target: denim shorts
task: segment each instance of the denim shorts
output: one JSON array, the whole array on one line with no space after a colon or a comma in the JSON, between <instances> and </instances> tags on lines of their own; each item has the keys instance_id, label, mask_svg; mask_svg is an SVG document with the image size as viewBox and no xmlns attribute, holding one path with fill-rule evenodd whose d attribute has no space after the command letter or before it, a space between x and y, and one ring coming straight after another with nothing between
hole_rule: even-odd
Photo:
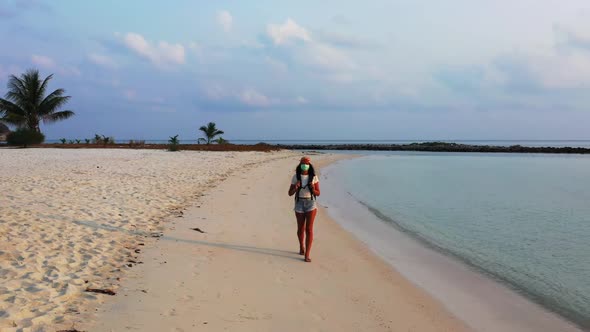
<instances>
[{"instance_id":1,"label":"denim shorts","mask_svg":"<svg viewBox=\"0 0 590 332\"><path fill-rule=\"evenodd\" d=\"M299 213L303 213L310 212L316 209L317 208L316 201L315 199L309 199L299 198L299 200L295 202L294 212Z\"/></svg>"}]
</instances>

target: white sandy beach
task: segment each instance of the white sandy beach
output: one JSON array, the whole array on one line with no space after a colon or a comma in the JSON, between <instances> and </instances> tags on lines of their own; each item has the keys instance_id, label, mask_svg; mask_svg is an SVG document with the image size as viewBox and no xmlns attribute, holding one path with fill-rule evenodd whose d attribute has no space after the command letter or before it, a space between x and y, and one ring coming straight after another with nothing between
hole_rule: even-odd
<instances>
[{"instance_id":1,"label":"white sandy beach","mask_svg":"<svg viewBox=\"0 0 590 332\"><path fill-rule=\"evenodd\" d=\"M139 262L137 248L147 247L155 240L150 236L166 230L166 221L174 218L221 180L237 170L241 171L259 163L293 154L289 152L258 153L250 152L184 152L176 153L148 150L130 150L0 149L0 233L0 331L25 331L52 330L56 326L71 327L71 322L92 320L91 311L109 295L84 292L87 287L118 291L120 281L135 265L130 260Z\"/></svg>"}]
</instances>

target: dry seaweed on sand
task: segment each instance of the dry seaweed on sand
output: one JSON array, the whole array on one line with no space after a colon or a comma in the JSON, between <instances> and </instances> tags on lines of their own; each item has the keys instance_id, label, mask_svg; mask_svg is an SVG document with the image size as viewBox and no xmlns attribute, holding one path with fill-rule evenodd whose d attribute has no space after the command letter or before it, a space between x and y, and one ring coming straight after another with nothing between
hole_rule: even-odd
<instances>
[{"instance_id":1,"label":"dry seaweed on sand","mask_svg":"<svg viewBox=\"0 0 590 332\"><path fill-rule=\"evenodd\" d=\"M117 293L112 290L108 289L102 289L88 288L84 291L89 292L91 292L103 294L114 296Z\"/></svg>"}]
</instances>

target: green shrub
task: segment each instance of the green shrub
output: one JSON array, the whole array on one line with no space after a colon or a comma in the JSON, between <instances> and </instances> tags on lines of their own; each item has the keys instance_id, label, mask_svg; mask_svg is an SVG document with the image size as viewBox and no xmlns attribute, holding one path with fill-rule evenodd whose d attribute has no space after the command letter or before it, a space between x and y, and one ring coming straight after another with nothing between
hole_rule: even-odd
<instances>
[{"instance_id":1,"label":"green shrub","mask_svg":"<svg viewBox=\"0 0 590 332\"><path fill-rule=\"evenodd\" d=\"M134 148L143 147L145 144L145 140L130 140L129 142L129 146L132 148Z\"/></svg>"},{"instance_id":2,"label":"green shrub","mask_svg":"<svg viewBox=\"0 0 590 332\"><path fill-rule=\"evenodd\" d=\"M7 144L11 145L27 147L28 145L37 144L41 144L45 140L45 136L42 133L35 130L25 129L27 128L22 128L8 134L7 139Z\"/></svg>"},{"instance_id":3,"label":"green shrub","mask_svg":"<svg viewBox=\"0 0 590 332\"><path fill-rule=\"evenodd\" d=\"M90 144L91 140L89 139L85 139L85 143L88 144Z\"/></svg>"},{"instance_id":4,"label":"green shrub","mask_svg":"<svg viewBox=\"0 0 590 332\"><path fill-rule=\"evenodd\" d=\"M168 151L178 151L180 150L180 146L178 138L179 135L175 135L175 136L170 137L168 147Z\"/></svg>"},{"instance_id":5,"label":"green shrub","mask_svg":"<svg viewBox=\"0 0 590 332\"><path fill-rule=\"evenodd\" d=\"M66 138L61 138L60 141L62 144L66 144Z\"/></svg>"},{"instance_id":6,"label":"green shrub","mask_svg":"<svg viewBox=\"0 0 590 332\"><path fill-rule=\"evenodd\" d=\"M221 136L217 139L213 141L217 143L220 144L230 144L230 142L222 137Z\"/></svg>"},{"instance_id":7,"label":"green shrub","mask_svg":"<svg viewBox=\"0 0 590 332\"><path fill-rule=\"evenodd\" d=\"M75 139L76 144L80 144L81 142L81 140L79 139Z\"/></svg>"},{"instance_id":8,"label":"green shrub","mask_svg":"<svg viewBox=\"0 0 590 332\"><path fill-rule=\"evenodd\" d=\"M115 144L115 138L111 136L112 137L108 137L104 135L101 135L95 134L95 138L93 139L93 143L97 144L101 144L104 146L108 145L109 144Z\"/></svg>"},{"instance_id":9,"label":"green shrub","mask_svg":"<svg viewBox=\"0 0 590 332\"><path fill-rule=\"evenodd\" d=\"M102 141L103 145L111 144L115 144L115 138L111 136L112 137L108 137L104 135L102 135Z\"/></svg>"}]
</instances>

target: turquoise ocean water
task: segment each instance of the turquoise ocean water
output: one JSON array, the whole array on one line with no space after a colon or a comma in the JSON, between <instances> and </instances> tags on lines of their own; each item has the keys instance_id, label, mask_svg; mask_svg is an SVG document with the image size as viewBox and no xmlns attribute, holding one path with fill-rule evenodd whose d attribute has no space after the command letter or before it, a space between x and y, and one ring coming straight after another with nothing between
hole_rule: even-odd
<instances>
[{"instance_id":1,"label":"turquoise ocean water","mask_svg":"<svg viewBox=\"0 0 590 332\"><path fill-rule=\"evenodd\" d=\"M379 217L380 221L398 229L432 248L455 258L468 265L473 269L497 280L537 303L586 329L590 329L590 156L573 155L561 156L534 154L385 153L380 153L338 163L330 172L331 181L337 181L341 188Z\"/></svg>"}]
</instances>

